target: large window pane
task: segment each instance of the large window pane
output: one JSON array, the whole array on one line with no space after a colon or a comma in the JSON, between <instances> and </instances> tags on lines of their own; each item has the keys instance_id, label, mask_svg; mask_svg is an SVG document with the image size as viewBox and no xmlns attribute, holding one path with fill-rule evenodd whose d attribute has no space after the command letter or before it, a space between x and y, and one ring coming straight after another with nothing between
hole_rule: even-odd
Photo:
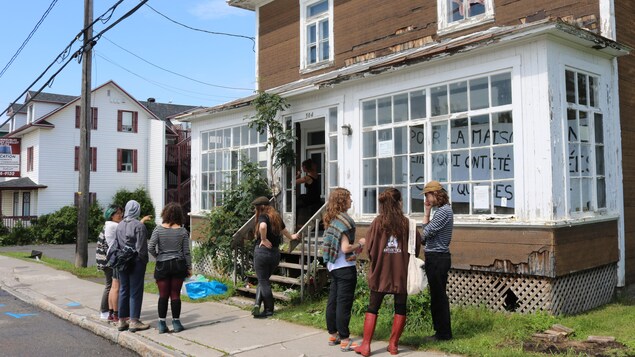
<instances>
[{"instance_id":1,"label":"large window pane","mask_svg":"<svg viewBox=\"0 0 635 357\"><path fill-rule=\"evenodd\" d=\"M363 133L363 157L366 158L371 157L375 157L376 155L376 146L377 148L376 139L376 132L372 131L371 132L367 132Z\"/></svg>"},{"instance_id":2,"label":"large window pane","mask_svg":"<svg viewBox=\"0 0 635 357\"><path fill-rule=\"evenodd\" d=\"M408 156L399 156L394 158L394 184L408 184Z\"/></svg>"},{"instance_id":3,"label":"large window pane","mask_svg":"<svg viewBox=\"0 0 635 357\"><path fill-rule=\"evenodd\" d=\"M513 143L513 127L512 112L501 112L499 113L492 113L492 130L491 139L493 145L506 144Z\"/></svg>"},{"instance_id":4,"label":"large window pane","mask_svg":"<svg viewBox=\"0 0 635 357\"><path fill-rule=\"evenodd\" d=\"M445 181L449 181L448 172L448 154L449 153L445 152L438 153L432 154L432 175L431 179L443 182Z\"/></svg>"},{"instance_id":5,"label":"large window pane","mask_svg":"<svg viewBox=\"0 0 635 357\"><path fill-rule=\"evenodd\" d=\"M407 137L408 128L404 126L402 127L398 127L394 128L394 155L406 154L408 151L407 145L408 143Z\"/></svg>"},{"instance_id":6,"label":"large window pane","mask_svg":"<svg viewBox=\"0 0 635 357\"><path fill-rule=\"evenodd\" d=\"M474 79L469 81L470 85L470 109L472 110L485 108L489 107L489 97L488 76L483 78Z\"/></svg>"},{"instance_id":7,"label":"large window pane","mask_svg":"<svg viewBox=\"0 0 635 357\"><path fill-rule=\"evenodd\" d=\"M471 199L470 186L468 183L457 183L451 185L450 199L452 203L452 206L454 214L470 214L470 203Z\"/></svg>"},{"instance_id":8,"label":"large window pane","mask_svg":"<svg viewBox=\"0 0 635 357\"><path fill-rule=\"evenodd\" d=\"M377 197L377 190L374 188L365 188L363 191L363 199L362 197L363 203L363 212L366 213L376 213L377 211L376 207Z\"/></svg>"},{"instance_id":9,"label":"large window pane","mask_svg":"<svg viewBox=\"0 0 635 357\"><path fill-rule=\"evenodd\" d=\"M471 151L471 156L469 159L472 172L472 180L491 180L490 159L490 148L485 148L483 149L476 149Z\"/></svg>"},{"instance_id":10,"label":"large window pane","mask_svg":"<svg viewBox=\"0 0 635 357\"><path fill-rule=\"evenodd\" d=\"M425 89L420 91L415 91L410 93L410 119L425 118L426 116L426 102Z\"/></svg>"},{"instance_id":11,"label":"large window pane","mask_svg":"<svg viewBox=\"0 0 635 357\"><path fill-rule=\"evenodd\" d=\"M471 134L470 138L472 147L485 146L489 146L491 142L490 140L491 136L489 125L489 115L486 114L470 118L471 130Z\"/></svg>"},{"instance_id":12,"label":"large window pane","mask_svg":"<svg viewBox=\"0 0 635 357\"><path fill-rule=\"evenodd\" d=\"M432 123L432 151L444 150L448 149L448 125L446 120L442 122Z\"/></svg>"},{"instance_id":13,"label":"large window pane","mask_svg":"<svg viewBox=\"0 0 635 357\"><path fill-rule=\"evenodd\" d=\"M363 125L364 127L375 126L377 122L376 117L376 103L374 100L370 100L362 103L362 107Z\"/></svg>"},{"instance_id":14,"label":"large window pane","mask_svg":"<svg viewBox=\"0 0 635 357\"><path fill-rule=\"evenodd\" d=\"M379 177L378 184L381 185L390 185L394 184L393 179L393 174L394 170L393 165L393 158L383 158L378 160L378 179Z\"/></svg>"},{"instance_id":15,"label":"large window pane","mask_svg":"<svg viewBox=\"0 0 635 357\"><path fill-rule=\"evenodd\" d=\"M377 185L377 174L376 159L364 159L363 162L363 185Z\"/></svg>"},{"instance_id":16,"label":"large window pane","mask_svg":"<svg viewBox=\"0 0 635 357\"><path fill-rule=\"evenodd\" d=\"M398 95L394 96L394 110L393 114L394 122L400 122L404 121L408 119L408 93Z\"/></svg>"},{"instance_id":17,"label":"large window pane","mask_svg":"<svg viewBox=\"0 0 635 357\"><path fill-rule=\"evenodd\" d=\"M500 182L495 182L493 186L494 208L494 214L513 214L515 205L514 198L514 181L502 181Z\"/></svg>"},{"instance_id":18,"label":"large window pane","mask_svg":"<svg viewBox=\"0 0 635 357\"><path fill-rule=\"evenodd\" d=\"M496 180L501 179L510 179L514 178L514 167L513 150L513 146L498 146L493 148L493 155L491 163L492 168L494 176L492 177Z\"/></svg>"},{"instance_id":19,"label":"large window pane","mask_svg":"<svg viewBox=\"0 0 635 357\"><path fill-rule=\"evenodd\" d=\"M461 119L455 119L451 121L451 135L450 139L451 143L451 148L456 149L465 148L469 146L468 124L468 118L463 118Z\"/></svg>"},{"instance_id":20,"label":"large window pane","mask_svg":"<svg viewBox=\"0 0 635 357\"><path fill-rule=\"evenodd\" d=\"M378 125L387 124L392 122L392 97L384 97L386 98L381 98L377 100L378 112Z\"/></svg>"},{"instance_id":21,"label":"large window pane","mask_svg":"<svg viewBox=\"0 0 635 357\"><path fill-rule=\"evenodd\" d=\"M408 129L410 129L410 153L415 153L424 152L425 148L425 141L424 125L419 125L417 126L412 126Z\"/></svg>"},{"instance_id":22,"label":"large window pane","mask_svg":"<svg viewBox=\"0 0 635 357\"><path fill-rule=\"evenodd\" d=\"M492 106L498 106L510 104L512 103L511 82L511 73L502 73L504 74L495 75L491 77L491 92Z\"/></svg>"},{"instance_id":23,"label":"large window pane","mask_svg":"<svg viewBox=\"0 0 635 357\"><path fill-rule=\"evenodd\" d=\"M431 88L431 115L434 116L448 114L448 100L447 85L440 86Z\"/></svg>"},{"instance_id":24,"label":"large window pane","mask_svg":"<svg viewBox=\"0 0 635 357\"><path fill-rule=\"evenodd\" d=\"M469 181L469 159L470 159L468 150L457 150L451 152L451 178L453 182L460 181Z\"/></svg>"},{"instance_id":25,"label":"large window pane","mask_svg":"<svg viewBox=\"0 0 635 357\"><path fill-rule=\"evenodd\" d=\"M449 88L450 90L450 108L452 113L462 112L466 111L468 106L467 93L467 82L463 81L464 82L454 83L450 84Z\"/></svg>"}]
</instances>

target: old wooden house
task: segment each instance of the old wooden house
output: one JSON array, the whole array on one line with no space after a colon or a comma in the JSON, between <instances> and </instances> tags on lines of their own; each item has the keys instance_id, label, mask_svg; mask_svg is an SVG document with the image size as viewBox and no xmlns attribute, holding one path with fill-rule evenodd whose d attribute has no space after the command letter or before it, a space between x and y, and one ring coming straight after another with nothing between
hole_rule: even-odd
<instances>
[{"instance_id":1,"label":"old wooden house","mask_svg":"<svg viewBox=\"0 0 635 357\"><path fill-rule=\"evenodd\" d=\"M635 104L634 66L635 2L602 0L519 1L515 0L229 0L228 4L257 13L257 89L280 94L292 105L279 118L298 136L298 162L310 157L318 164L325 198L333 187L342 186L353 192L353 207L349 211L363 230L377 214L377 195L387 187L397 187L403 193L405 213L420 220L423 210L422 184L432 179L441 181L450 194L455 216L449 295L453 304L482 304L499 311L575 313L609 302L615 291L635 284L635 139L635 123L629 118ZM267 167L266 138L248 129L244 118L253 114L252 97L193 112L179 118L192 123L192 225L221 201L222 183L238 172L241 153ZM296 213L293 204L301 189L293 184L295 168L281 175L284 217L292 224Z\"/></svg>"}]
</instances>

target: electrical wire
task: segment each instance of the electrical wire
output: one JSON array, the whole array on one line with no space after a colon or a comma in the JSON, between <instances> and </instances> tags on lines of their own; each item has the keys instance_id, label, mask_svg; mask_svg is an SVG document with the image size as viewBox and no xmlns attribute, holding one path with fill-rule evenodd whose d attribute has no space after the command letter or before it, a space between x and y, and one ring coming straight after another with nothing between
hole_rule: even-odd
<instances>
[{"instance_id":1,"label":"electrical wire","mask_svg":"<svg viewBox=\"0 0 635 357\"><path fill-rule=\"evenodd\" d=\"M157 68L167 72L181 77L198 83L217 88L248 91L253 91L253 88L249 88L233 87L218 85L201 81L178 73L159 66L141 57L130 51L115 43L109 39L104 36L103 38L122 50L132 55L148 64L149 64Z\"/></svg>"},{"instance_id":2,"label":"electrical wire","mask_svg":"<svg viewBox=\"0 0 635 357\"><path fill-rule=\"evenodd\" d=\"M5 66L0 73L0 79L6 71L14 61L21 52L26 45L30 40L44 20L48 15L57 2L59 0L53 0L47 9L30 33L16 52Z\"/></svg>"},{"instance_id":3,"label":"electrical wire","mask_svg":"<svg viewBox=\"0 0 635 357\"><path fill-rule=\"evenodd\" d=\"M189 29L192 30L211 34L216 35L221 35L235 37L243 38L251 40L253 43L252 49L255 53L255 38L253 37L222 32L217 32L211 31L195 28L177 21L172 19L166 15L162 13L150 6L150 5L146 4L146 6L161 16L174 23Z\"/></svg>"}]
</instances>

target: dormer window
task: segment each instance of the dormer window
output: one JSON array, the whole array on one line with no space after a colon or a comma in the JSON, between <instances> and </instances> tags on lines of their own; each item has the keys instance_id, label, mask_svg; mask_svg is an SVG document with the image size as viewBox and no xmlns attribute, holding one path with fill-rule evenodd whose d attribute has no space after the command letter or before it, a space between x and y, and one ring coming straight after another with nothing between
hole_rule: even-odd
<instances>
[{"instance_id":1,"label":"dormer window","mask_svg":"<svg viewBox=\"0 0 635 357\"><path fill-rule=\"evenodd\" d=\"M302 69L306 69L310 70L320 68L331 63L333 56L332 21L332 5L331 0L303 0L301 10L301 29L302 41L301 57Z\"/></svg>"},{"instance_id":2,"label":"dormer window","mask_svg":"<svg viewBox=\"0 0 635 357\"><path fill-rule=\"evenodd\" d=\"M443 33L452 32L479 25L494 19L493 0L438 0L438 32Z\"/></svg>"},{"instance_id":3,"label":"dormer window","mask_svg":"<svg viewBox=\"0 0 635 357\"><path fill-rule=\"evenodd\" d=\"M34 122L34 117L35 115L33 103L28 106L27 113L27 124Z\"/></svg>"}]
</instances>

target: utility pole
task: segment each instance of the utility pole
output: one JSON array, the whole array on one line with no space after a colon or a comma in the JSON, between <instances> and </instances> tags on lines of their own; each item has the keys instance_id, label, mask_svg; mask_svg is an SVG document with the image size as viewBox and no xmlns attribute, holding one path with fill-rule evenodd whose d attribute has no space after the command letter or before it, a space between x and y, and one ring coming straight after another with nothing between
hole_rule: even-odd
<instances>
[{"instance_id":1,"label":"utility pole","mask_svg":"<svg viewBox=\"0 0 635 357\"><path fill-rule=\"evenodd\" d=\"M90 153L90 131L92 127L91 88L91 84L93 33L92 29L93 15L93 0L84 0L84 24L82 66L81 102L80 125L79 169L78 210L78 218L75 263L75 267L86 267L88 259L88 221L90 188L90 166L91 162Z\"/></svg>"}]
</instances>

